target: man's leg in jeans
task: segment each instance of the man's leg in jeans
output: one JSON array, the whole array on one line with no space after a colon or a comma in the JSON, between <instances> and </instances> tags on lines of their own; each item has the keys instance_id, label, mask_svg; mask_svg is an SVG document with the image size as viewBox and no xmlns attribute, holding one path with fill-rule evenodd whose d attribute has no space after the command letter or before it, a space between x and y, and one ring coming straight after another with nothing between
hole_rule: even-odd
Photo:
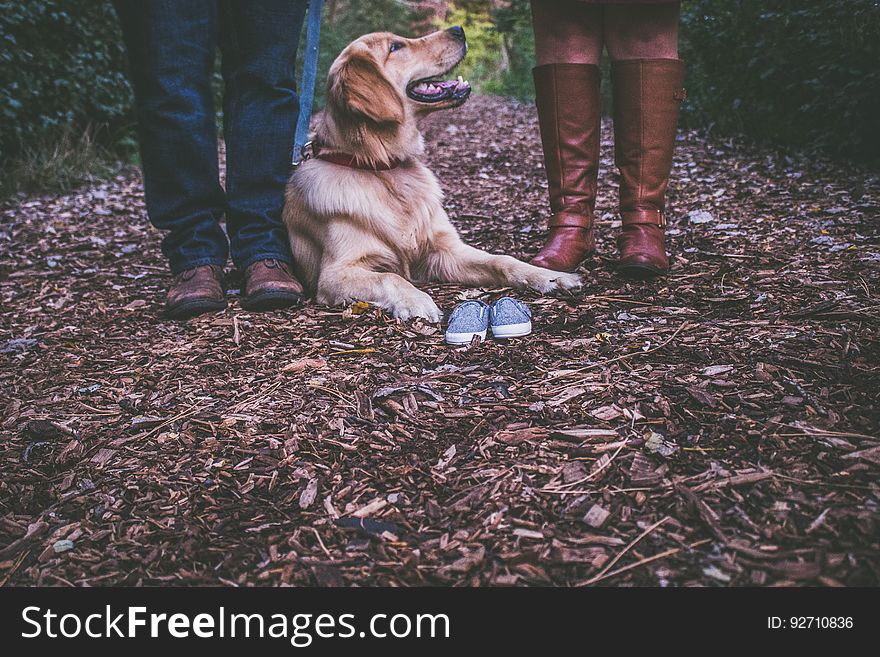
<instances>
[{"instance_id":1,"label":"man's leg in jeans","mask_svg":"<svg viewBox=\"0 0 880 657\"><path fill-rule=\"evenodd\" d=\"M238 268L245 272L243 305L256 309L287 305L297 300L301 288L289 275L291 259L287 232L281 218L286 182L289 176L292 148L299 107L295 86L295 64L298 42L306 7L306 0L265 0L255 3L220 0L221 26L220 40L225 84L224 120L227 160L227 224L233 259ZM257 297L262 297L265 303L256 303Z\"/></svg>"},{"instance_id":2,"label":"man's leg in jeans","mask_svg":"<svg viewBox=\"0 0 880 657\"><path fill-rule=\"evenodd\" d=\"M224 266L227 259L228 242L218 222L224 210L224 195L219 183L215 116L211 86L219 20L216 0L116 0L115 4L129 55L139 129L147 211L152 224L166 233L161 247L174 274L202 265Z\"/></svg>"}]
</instances>

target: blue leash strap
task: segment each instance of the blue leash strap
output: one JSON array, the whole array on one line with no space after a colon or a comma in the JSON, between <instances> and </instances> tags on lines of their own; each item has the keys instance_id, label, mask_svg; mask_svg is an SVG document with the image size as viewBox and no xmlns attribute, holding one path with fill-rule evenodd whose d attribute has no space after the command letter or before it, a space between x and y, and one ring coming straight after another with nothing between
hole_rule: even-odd
<instances>
[{"instance_id":1,"label":"blue leash strap","mask_svg":"<svg viewBox=\"0 0 880 657\"><path fill-rule=\"evenodd\" d=\"M303 61L303 70L300 84L299 111L293 147L292 162L294 167L311 156L311 144L308 140L308 136L315 91L323 0L309 0L307 23L306 43Z\"/></svg>"}]
</instances>

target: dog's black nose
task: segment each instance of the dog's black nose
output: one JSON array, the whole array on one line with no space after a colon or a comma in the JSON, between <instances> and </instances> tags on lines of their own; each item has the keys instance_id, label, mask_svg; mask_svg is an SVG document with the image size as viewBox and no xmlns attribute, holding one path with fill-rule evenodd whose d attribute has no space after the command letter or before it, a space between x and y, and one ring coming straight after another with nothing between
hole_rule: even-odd
<instances>
[{"instance_id":1,"label":"dog's black nose","mask_svg":"<svg viewBox=\"0 0 880 657\"><path fill-rule=\"evenodd\" d=\"M450 34L459 41L463 43L466 42L466 38L464 30L461 26L454 26L447 29Z\"/></svg>"}]
</instances>

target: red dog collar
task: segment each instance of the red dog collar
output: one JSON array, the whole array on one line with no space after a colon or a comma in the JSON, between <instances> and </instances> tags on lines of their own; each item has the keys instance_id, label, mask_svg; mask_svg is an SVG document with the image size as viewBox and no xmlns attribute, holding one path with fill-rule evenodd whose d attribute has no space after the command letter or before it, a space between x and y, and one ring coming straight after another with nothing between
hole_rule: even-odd
<instances>
[{"instance_id":1,"label":"red dog collar","mask_svg":"<svg viewBox=\"0 0 880 657\"><path fill-rule=\"evenodd\" d=\"M355 155L344 153L318 153L314 158L319 159L339 165L351 168L369 171L387 171L398 167L403 162L398 159L394 159L387 163L376 163L371 165L361 162Z\"/></svg>"}]
</instances>

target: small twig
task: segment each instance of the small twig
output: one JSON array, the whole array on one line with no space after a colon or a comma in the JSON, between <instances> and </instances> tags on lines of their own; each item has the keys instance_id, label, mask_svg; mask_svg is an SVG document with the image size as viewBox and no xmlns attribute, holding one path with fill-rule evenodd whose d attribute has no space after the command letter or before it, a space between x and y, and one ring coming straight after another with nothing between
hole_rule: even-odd
<instances>
[{"instance_id":1,"label":"small twig","mask_svg":"<svg viewBox=\"0 0 880 657\"><path fill-rule=\"evenodd\" d=\"M663 348L676 338L678 334L691 325L686 321L666 340L656 347L643 351L632 352L600 363L596 363L583 369L590 369L599 366L604 366L614 362L625 360L634 356L645 355L655 352Z\"/></svg>"},{"instance_id":2,"label":"small twig","mask_svg":"<svg viewBox=\"0 0 880 657\"><path fill-rule=\"evenodd\" d=\"M309 527L315 535L318 542L322 550L327 556L328 558L332 559L332 555L328 550L322 540L319 533L315 527Z\"/></svg>"},{"instance_id":3,"label":"small twig","mask_svg":"<svg viewBox=\"0 0 880 657\"><path fill-rule=\"evenodd\" d=\"M7 571L0 582L0 588L5 587L7 583L12 576L18 569L19 567L30 554L30 550L25 550L13 564L11 568Z\"/></svg>"},{"instance_id":4,"label":"small twig","mask_svg":"<svg viewBox=\"0 0 880 657\"><path fill-rule=\"evenodd\" d=\"M94 413L107 416L113 415L117 415L121 414L122 410L102 409L96 408L89 405L81 401L78 401L79 404Z\"/></svg>"},{"instance_id":5,"label":"small twig","mask_svg":"<svg viewBox=\"0 0 880 657\"><path fill-rule=\"evenodd\" d=\"M199 407L197 406L191 406L190 408L164 421L145 433L134 437L143 440L144 440L165 427L177 421L207 408L206 406Z\"/></svg>"},{"instance_id":6,"label":"small twig","mask_svg":"<svg viewBox=\"0 0 880 657\"><path fill-rule=\"evenodd\" d=\"M591 295L583 298L586 300L590 300L590 299L627 303L636 305L649 306L655 305L652 303L617 297L609 296L595 295Z\"/></svg>"},{"instance_id":7,"label":"small twig","mask_svg":"<svg viewBox=\"0 0 880 657\"><path fill-rule=\"evenodd\" d=\"M635 539L631 542L596 575L593 579L597 581L603 577L624 555L638 543L670 518L669 516L664 516L663 518L647 528Z\"/></svg>"},{"instance_id":8,"label":"small twig","mask_svg":"<svg viewBox=\"0 0 880 657\"><path fill-rule=\"evenodd\" d=\"M776 473L774 477L784 480L805 485L809 485L850 490L874 490L874 487L870 486L861 486L826 482L819 480L806 480L787 476Z\"/></svg>"},{"instance_id":9,"label":"small twig","mask_svg":"<svg viewBox=\"0 0 880 657\"><path fill-rule=\"evenodd\" d=\"M239 412L246 407L264 399L280 387L285 382L281 381L276 382L268 385L265 389L238 403L228 411L229 413L234 414Z\"/></svg>"},{"instance_id":10,"label":"small twig","mask_svg":"<svg viewBox=\"0 0 880 657\"><path fill-rule=\"evenodd\" d=\"M676 338L678 334L691 325L686 320L667 340L655 347L644 351L637 351L633 352L601 362L591 364L587 366L566 372L555 377L548 377L546 381L565 378L571 375L606 366L612 363L622 361L636 356L645 355L655 352L663 348Z\"/></svg>"},{"instance_id":11,"label":"small twig","mask_svg":"<svg viewBox=\"0 0 880 657\"><path fill-rule=\"evenodd\" d=\"M374 348L364 348L362 349L350 349L338 351L330 352L328 356L348 355L355 354L363 354L374 353L378 350Z\"/></svg>"},{"instance_id":12,"label":"small twig","mask_svg":"<svg viewBox=\"0 0 880 657\"><path fill-rule=\"evenodd\" d=\"M864 439L874 441L880 441L880 437L866 434L847 432L842 432L818 430L799 433L778 433L773 435L780 437L811 437L832 436L846 438Z\"/></svg>"},{"instance_id":13,"label":"small twig","mask_svg":"<svg viewBox=\"0 0 880 657\"><path fill-rule=\"evenodd\" d=\"M357 408L357 406L351 402L343 395L337 391L320 385L314 384L310 384L310 387L315 388L313 389L321 390L336 397L341 401L348 406L352 408Z\"/></svg>"},{"instance_id":14,"label":"small twig","mask_svg":"<svg viewBox=\"0 0 880 657\"><path fill-rule=\"evenodd\" d=\"M704 251L697 251L701 255L712 257L728 258L733 259L755 259L759 256L753 255L740 254L720 253Z\"/></svg>"},{"instance_id":15,"label":"small twig","mask_svg":"<svg viewBox=\"0 0 880 657\"><path fill-rule=\"evenodd\" d=\"M509 467L504 469L501 473L495 475L483 481L463 489L454 494L447 502L447 505L450 505L462 497L476 489L484 486L510 473L513 469L513 467Z\"/></svg>"},{"instance_id":16,"label":"small twig","mask_svg":"<svg viewBox=\"0 0 880 657\"><path fill-rule=\"evenodd\" d=\"M348 343L333 340L329 340L328 343L329 345L338 349L343 349L347 350L356 349L356 345Z\"/></svg>"},{"instance_id":17,"label":"small twig","mask_svg":"<svg viewBox=\"0 0 880 657\"><path fill-rule=\"evenodd\" d=\"M576 583L576 586L588 586L605 579L609 579L623 573L654 561L668 557L678 553L686 549L692 549L710 542L713 539L703 539L686 546L670 549L621 568L606 574L592 578L583 582Z\"/></svg>"},{"instance_id":18,"label":"small twig","mask_svg":"<svg viewBox=\"0 0 880 657\"><path fill-rule=\"evenodd\" d=\"M545 488L539 489L540 492L555 493L559 493L566 494L572 492L567 490L561 490L561 488L568 488L576 486L586 482L590 480L609 467L628 442L629 439L625 439L621 443L610 459L588 474L587 476L575 481L565 484L553 489Z\"/></svg>"},{"instance_id":19,"label":"small twig","mask_svg":"<svg viewBox=\"0 0 880 657\"><path fill-rule=\"evenodd\" d=\"M718 490L730 486L735 486L754 484L764 480L779 476L772 472L755 472L753 473L748 473L705 482L696 486L691 490L695 493L699 493L708 490Z\"/></svg>"}]
</instances>

